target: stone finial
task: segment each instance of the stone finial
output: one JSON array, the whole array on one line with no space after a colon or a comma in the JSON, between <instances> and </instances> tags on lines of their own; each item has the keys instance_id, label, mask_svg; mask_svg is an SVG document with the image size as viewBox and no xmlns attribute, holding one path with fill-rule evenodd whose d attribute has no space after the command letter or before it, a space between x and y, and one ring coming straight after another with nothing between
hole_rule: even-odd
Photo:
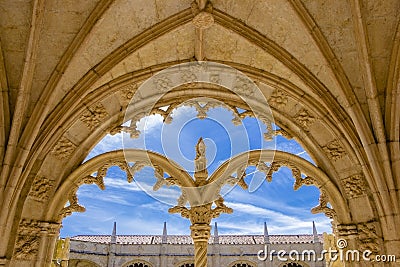
<instances>
[{"instance_id":1,"label":"stone finial","mask_svg":"<svg viewBox=\"0 0 400 267\"><path fill-rule=\"evenodd\" d=\"M111 237L111 244L116 244L116 238L117 240L116 231L116 222L114 222L113 229Z\"/></svg>"},{"instance_id":2,"label":"stone finial","mask_svg":"<svg viewBox=\"0 0 400 267\"><path fill-rule=\"evenodd\" d=\"M219 236L218 231L217 222L215 222L214 229L214 244L219 244Z\"/></svg>"},{"instance_id":3,"label":"stone finial","mask_svg":"<svg viewBox=\"0 0 400 267\"><path fill-rule=\"evenodd\" d=\"M319 240L317 231L314 220L313 222L313 237L314 243L319 243Z\"/></svg>"},{"instance_id":4,"label":"stone finial","mask_svg":"<svg viewBox=\"0 0 400 267\"><path fill-rule=\"evenodd\" d=\"M162 240L162 244L167 244L167 235L168 237L167 232L167 225L165 221L164 223L163 229Z\"/></svg>"},{"instance_id":5,"label":"stone finial","mask_svg":"<svg viewBox=\"0 0 400 267\"><path fill-rule=\"evenodd\" d=\"M264 243L266 244L270 244L270 240L268 231L267 224L268 223L264 222Z\"/></svg>"}]
</instances>

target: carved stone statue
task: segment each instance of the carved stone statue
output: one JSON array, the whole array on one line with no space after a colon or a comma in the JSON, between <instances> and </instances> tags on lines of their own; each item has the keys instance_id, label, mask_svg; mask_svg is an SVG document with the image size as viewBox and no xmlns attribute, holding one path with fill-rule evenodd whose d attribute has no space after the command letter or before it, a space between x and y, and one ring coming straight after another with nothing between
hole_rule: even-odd
<instances>
[{"instance_id":1,"label":"carved stone statue","mask_svg":"<svg viewBox=\"0 0 400 267\"><path fill-rule=\"evenodd\" d=\"M207 164L206 153L206 147L204 142L202 138L200 138L197 143L196 146L196 156L194 160L195 164L195 175L194 173L195 180L197 185L203 185L206 183L206 179L208 178Z\"/></svg>"}]
</instances>

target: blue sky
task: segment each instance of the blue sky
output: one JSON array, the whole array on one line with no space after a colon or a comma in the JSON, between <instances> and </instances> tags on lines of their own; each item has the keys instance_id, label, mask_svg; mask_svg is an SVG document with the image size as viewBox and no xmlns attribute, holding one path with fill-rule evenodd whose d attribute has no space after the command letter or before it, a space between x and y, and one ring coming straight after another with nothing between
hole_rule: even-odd
<instances>
[{"instance_id":1,"label":"blue sky","mask_svg":"<svg viewBox=\"0 0 400 267\"><path fill-rule=\"evenodd\" d=\"M191 173L194 167L195 145L200 137L204 138L207 148L208 169L210 174L225 160L243 151L262 148L275 149L291 152L311 161L310 157L296 141L277 136L272 142L267 142L261 137L265 127L255 118L244 118L242 125L236 126L232 123L232 112L223 108L210 109L205 120L197 119L195 108L181 107L172 112L173 121L169 124L163 124L161 116L154 115L140 121L138 127L142 133L138 139L131 139L128 134L107 135L89 154L86 160L107 151L124 148L144 148L161 153L176 161ZM168 214L168 208L175 204L180 192L178 188L163 188L156 192L150 190L155 181L152 168L146 167L135 175L135 181L129 185L124 174L116 167L112 167L108 172L105 180L106 190L102 191L95 185L82 185L78 192L79 202L86 207L87 211L83 213L75 213L63 220L62 237L84 234L111 234L113 222L117 221L117 234L162 234L163 221L167 221L168 234L189 234L189 221L176 214ZM317 188L304 186L297 191L293 190L293 180L290 170L282 168L274 174L272 183L265 182L263 173L256 172L245 178L250 187L247 192L236 186L224 196L226 205L234 209L233 214L224 214L212 221L218 222L219 234L263 234L263 221L267 222L270 234L312 234L312 221L316 222L318 232L331 232L330 220L322 214L312 215L310 209L318 204L319 192ZM252 168L247 173L253 173Z\"/></svg>"}]
</instances>

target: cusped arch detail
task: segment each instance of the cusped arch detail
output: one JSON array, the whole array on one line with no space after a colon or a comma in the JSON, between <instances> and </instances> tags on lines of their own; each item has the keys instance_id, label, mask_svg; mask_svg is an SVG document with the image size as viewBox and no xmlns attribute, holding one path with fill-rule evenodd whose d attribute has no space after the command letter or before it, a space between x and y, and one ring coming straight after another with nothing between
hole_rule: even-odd
<instances>
[{"instance_id":1,"label":"cusped arch detail","mask_svg":"<svg viewBox=\"0 0 400 267\"><path fill-rule=\"evenodd\" d=\"M237 183L244 188L246 187L243 177L243 170L250 166L254 166L266 175L266 179L270 181L274 172L285 166L291 169L294 180L294 190L304 185L314 185L318 187L321 193L319 205L311 211L315 213L322 212L329 217L342 223L350 220L348 210L343 197L336 186L322 170L300 157L283 151L267 150L255 150L242 153L226 161L210 176L208 184L201 192L197 190L193 179L182 167L160 154L143 150L129 149L108 152L95 157L84 163L71 173L57 191L49 207L47 215L48 220L62 220L63 216L71 214L65 214L65 203L70 200L70 212L84 210L74 210L70 198L74 197L76 201L74 204L78 205L76 194L77 188L84 183L94 183L104 190L103 179L108 168L112 166L118 166L126 171L128 179L139 169L145 165L152 166L155 170L156 183L153 189L157 190L164 185L179 185L183 191L190 192L189 202L196 205L213 201L219 197L216 193L225 184L233 185ZM331 203L334 208L329 207L327 203ZM168 173L167 179L164 173Z\"/></svg>"}]
</instances>

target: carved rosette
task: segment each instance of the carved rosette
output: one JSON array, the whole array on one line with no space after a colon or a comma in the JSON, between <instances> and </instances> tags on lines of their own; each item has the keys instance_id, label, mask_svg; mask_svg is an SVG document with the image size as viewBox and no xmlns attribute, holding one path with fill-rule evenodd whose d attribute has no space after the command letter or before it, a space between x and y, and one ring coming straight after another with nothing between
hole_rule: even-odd
<instances>
[{"instance_id":1,"label":"carved rosette","mask_svg":"<svg viewBox=\"0 0 400 267\"><path fill-rule=\"evenodd\" d=\"M53 148L51 152L56 158L62 160L69 159L71 155L75 150L76 149L76 145L71 142L67 137L64 136L59 139L59 140Z\"/></svg>"},{"instance_id":2,"label":"carved rosette","mask_svg":"<svg viewBox=\"0 0 400 267\"><path fill-rule=\"evenodd\" d=\"M340 159L346 155L347 154L340 141L339 140L335 140L322 147L323 151L324 151L330 160L336 161Z\"/></svg>"},{"instance_id":3,"label":"carved rosette","mask_svg":"<svg viewBox=\"0 0 400 267\"><path fill-rule=\"evenodd\" d=\"M18 235L16 239L13 258L21 260L32 260L37 254L39 249L40 239L42 235L57 235L61 225L57 223L40 221L23 219L20 223L18 229Z\"/></svg>"},{"instance_id":4,"label":"carved rosette","mask_svg":"<svg viewBox=\"0 0 400 267\"><path fill-rule=\"evenodd\" d=\"M97 128L100 124L103 119L108 116L108 113L104 107L101 103L96 104L90 107L81 115L80 120L91 130L93 130Z\"/></svg>"},{"instance_id":5,"label":"carved rosette","mask_svg":"<svg viewBox=\"0 0 400 267\"><path fill-rule=\"evenodd\" d=\"M359 197L363 195L365 195L366 187L364 182L364 178L362 174L356 174L342 180L342 184L346 193L349 198L354 198Z\"/></svg>"}]
</instances>

